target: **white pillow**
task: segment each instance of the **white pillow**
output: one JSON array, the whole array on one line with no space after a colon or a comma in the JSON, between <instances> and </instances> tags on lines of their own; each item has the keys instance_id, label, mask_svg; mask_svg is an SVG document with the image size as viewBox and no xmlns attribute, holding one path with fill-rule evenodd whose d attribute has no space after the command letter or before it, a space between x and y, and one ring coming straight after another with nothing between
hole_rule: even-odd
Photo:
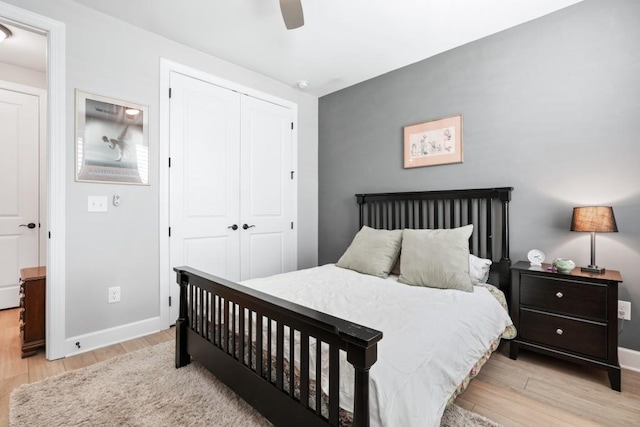
<instances>
[{"instance_id":1,"label":"white pillow","mask_svg":"<svg viewBox=\"0 0 640 427\"><path fill-rule=\"evenodd\" d=\"M488 259L480 258L470 253L469 258L469 274L474 285L481 283L487 283L489 277L490 267L492 261Z\"/></svg>"}]
</instances>

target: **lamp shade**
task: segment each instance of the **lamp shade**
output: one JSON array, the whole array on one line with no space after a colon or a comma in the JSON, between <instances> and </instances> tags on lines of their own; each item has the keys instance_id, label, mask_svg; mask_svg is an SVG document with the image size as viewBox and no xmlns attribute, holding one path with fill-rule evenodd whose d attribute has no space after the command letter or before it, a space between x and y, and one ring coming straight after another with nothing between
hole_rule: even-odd
<instances>
[{"instance_id":1,"label":"lamp shade","mask_svg":"<svg viewBox=\"0 0 640 427\"><path fill-rule=\"evenodd\" d=\"M571 226L571 231L586 232L618 232L617 226L612 207L608 206L587 206L583 207L574 207Z\"/></svg>"}]
</instances>

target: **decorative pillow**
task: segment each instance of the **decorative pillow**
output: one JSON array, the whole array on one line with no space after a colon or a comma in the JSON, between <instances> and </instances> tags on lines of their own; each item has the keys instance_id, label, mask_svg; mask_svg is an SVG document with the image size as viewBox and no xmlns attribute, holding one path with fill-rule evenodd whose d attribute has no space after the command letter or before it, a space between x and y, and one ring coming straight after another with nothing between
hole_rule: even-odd
<instances>
[{"instance_id":1,"label":"decorative pillow","mask_svg":"<svg viewBox=\"0 0 640 427\"><path fill-rule=\"evenodd\" d=\"M403 230L379 230L364 226L356 235L351 244L336 264L339 267L350 269L358 272L383 278L387 278L398 256L401 245Z\"/></svg>"},{"instance_id":2,"label":"decorative pillow","mask_svg":"<svg viewBox=\"0 0 640 427\"><path fill-rule=\"evenodd\" d=\"M473 230L473 225L451 229L421 230L404 229L402 240L402 250L401 274L398 282L416 286L423 286L446 289L455 289L469 292L473 292L473 284L469 274L469 251L468 240Z\"/></svg>"},{"instance_id":3,"label":"decorative pillow","mask_svg":"<svg viewBox=\"0 0 640 427\"><path fill-rule=\"evenodd\" d=\"M469 274L474 285L476 284L487 283L489 276L490 268L492 261L488 259L480 258L470 253L469 258Z\"/></svg>"}]
</instances>

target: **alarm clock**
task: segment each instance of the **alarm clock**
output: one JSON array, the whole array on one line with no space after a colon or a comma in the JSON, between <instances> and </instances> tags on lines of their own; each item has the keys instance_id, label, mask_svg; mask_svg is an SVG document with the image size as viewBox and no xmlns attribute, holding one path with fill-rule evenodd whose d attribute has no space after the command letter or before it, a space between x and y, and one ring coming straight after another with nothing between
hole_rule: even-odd
<instances>
[{"instance_id":1,"label":"alarm clock","mask_svg":"<svg viewBox=\"0 0 640 427\"><path fill-rule=\"evenodd\" d=\"M530 261L530 265L535 266L541 266L545 259L545 255L541 250L535 249L533 249L528 252L527 256L529 261Z\"/></svg>"}]
</instances>

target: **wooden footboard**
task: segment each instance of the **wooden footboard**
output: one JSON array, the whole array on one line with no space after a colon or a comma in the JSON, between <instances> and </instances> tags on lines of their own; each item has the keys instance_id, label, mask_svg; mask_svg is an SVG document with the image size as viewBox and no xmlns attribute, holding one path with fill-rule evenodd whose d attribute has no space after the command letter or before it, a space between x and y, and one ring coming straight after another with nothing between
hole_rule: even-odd
<instances>
[{"instance_id":1,"label":"wooden footboard","mask_svg":"<svg viewBox=\"0 0 640 427\"><path fill-rule=\"evenodd\" d=\"M340 351L346 352L346 359L355 368L353 426L369 426L369 370L377 359L377 342L383 337L381 332L310 309L205 273L189 267L176 267L177 281L180 287L180 312L176 324L176 368L190 364L192 356L276 426L290 426L339 425ZM310 364L312 360L329 362L328 373L321 370L321 363L315 363L314 371L310 372ZM320 388L321 378L328 375L329 388L324 392ZM328 409L323 410L321 402L328 399Z\"/></svg>"}]
</instances>

